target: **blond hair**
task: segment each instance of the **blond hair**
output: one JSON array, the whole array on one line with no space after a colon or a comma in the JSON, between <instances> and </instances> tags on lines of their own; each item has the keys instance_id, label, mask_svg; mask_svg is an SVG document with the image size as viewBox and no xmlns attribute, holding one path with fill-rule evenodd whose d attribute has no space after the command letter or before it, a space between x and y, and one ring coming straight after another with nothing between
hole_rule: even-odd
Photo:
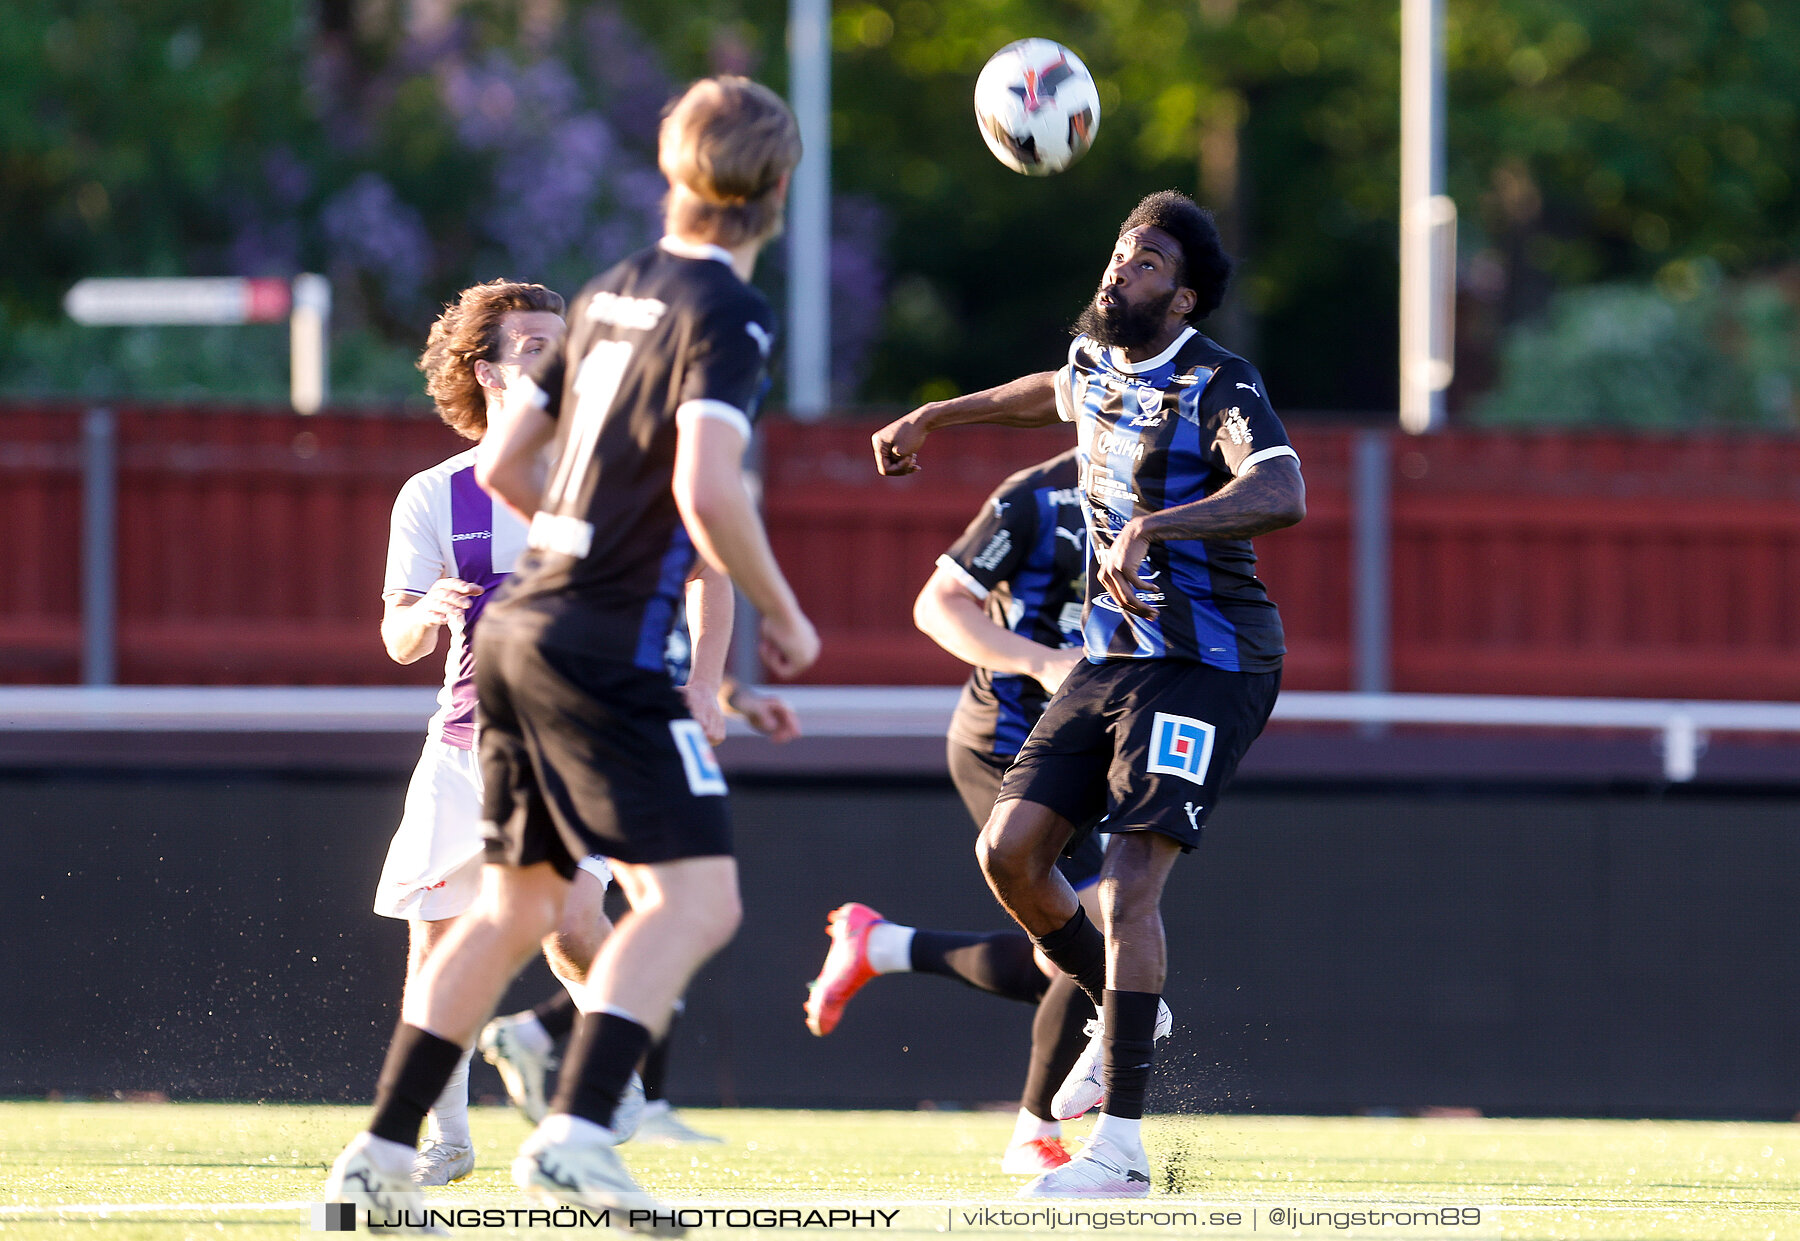
<instances>
[{"instance_id":1,"label":"blond hair","mask_svg":"<svg viewBox=\"0 0 1800 1241\"><path fill-rule=\"evenodd\" d=\"M667 221L671 232L702 237L727 248L773 236L782 227L782 184L800 160L801 144L797 123L783 99L767 88L740 76L723 76L695 82L667 111L660 127L658 162L671 187Z\"/></svg>"},{"instance_id":2,"label":"blond hair","mask_svg":"<svg viewBox=\"0 0 1800 1241\"><path fill-rule=\"evenodd\" d=\"M563 297L543 285L496 280L467 288L443 311L430 330L427 345L416 364L426 377L426 389L443 421L465 439L480 440L487 427L487 397L475 374L476 361L492 361L499 345L502 319L509 312L546 312L561 315L566 311Z\"/></svg>"}]
</instances>

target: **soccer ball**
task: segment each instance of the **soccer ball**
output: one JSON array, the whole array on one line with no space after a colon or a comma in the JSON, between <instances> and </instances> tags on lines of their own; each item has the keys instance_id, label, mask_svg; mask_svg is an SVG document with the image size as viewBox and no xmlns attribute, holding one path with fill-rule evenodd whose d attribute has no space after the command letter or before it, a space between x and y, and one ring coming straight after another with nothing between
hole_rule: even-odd
<instances>
[{"instance_id":1,"label":"soccer ball","mask_svg":"<svg viewBox=\"0 0 1800 1241\"><path fill-rule=\"evenodd\" d=\"M1093 77L1074 52L1051 40L1030 37L1004 46L987 62L977 80L974 99L979 128L990 150L1003 164L1025 175L1042 176L1062 171L1088 150L1097 131L1100 115L1099 97Z\"/></svg>"}]
</instances>

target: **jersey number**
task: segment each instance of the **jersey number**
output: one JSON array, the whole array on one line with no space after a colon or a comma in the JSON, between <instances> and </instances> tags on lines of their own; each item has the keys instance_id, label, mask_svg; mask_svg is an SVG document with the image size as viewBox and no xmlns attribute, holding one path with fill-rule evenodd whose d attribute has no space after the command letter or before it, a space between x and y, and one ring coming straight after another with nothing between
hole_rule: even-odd
<instances>
[{"instance_id":1,"label":"jersey number","mask_svg":"<svg viewBox=\"0 0 1800 1241\"><path fill-rule=\"evenodd\" d=\"M576 400L568 437L542 506L546 512L565 512L576 500L589 463L593 458L605 419L614 405L626 368L632 358L633 346L629 341L602 340L596 343L581 363L573 388Z\"/></svg>"}]
</instances>

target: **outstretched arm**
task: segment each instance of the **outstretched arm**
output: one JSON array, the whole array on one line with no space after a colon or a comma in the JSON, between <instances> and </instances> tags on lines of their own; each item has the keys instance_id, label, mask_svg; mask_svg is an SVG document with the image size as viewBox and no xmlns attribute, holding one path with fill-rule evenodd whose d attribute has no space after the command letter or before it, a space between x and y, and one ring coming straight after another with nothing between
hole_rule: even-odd
<instances>
[{"instance_id":1,"label":"outstretched arm","mask_svg":"<svg viewBox=\"0 0 1800 1241\"><path fill-rule=\"evenodd\" d=\"M878 472L890 476L914 473L920 468L916 455L930 432L943 427L980 423L1020 427L1049 426L1058 420L1054 388L1055 372L1040 372L987 390L924 405L878 431L872 438Z\"/></svg>"},{"instance_id":2,"label":"outstretched arm","mask_svg":"<svg viewBox=\"0 0 1800 1241\"><path fill-rule=\"evenodd\" d=\"M1136 599L1137 591L1150 588L1137 574L1150 542L1191 539L1248 539L1298 523L1305 515L1305 486L1297 460L1289 455L1262 461L1212 495L1195 502L1134 517L1121 528L1111 545L1097 556L1100 584L1127 613L1153 618L1156 609Z\"/></svg>"},{"instance_id":3,"label":"outstretched arm","mask_svg":"<svg viewBox=\"0 0 1800 1241\"><path fill-rule=\"evenodd\" d=\"M1057 649L1035 642L998 624L987 613L979 599L956 576L940 565L916 598L913 615L916 626L946 651L967 663L1001 673L1032 676L1053 694L1082 656L1079 648Z\"/></svg>"}]
</instances>

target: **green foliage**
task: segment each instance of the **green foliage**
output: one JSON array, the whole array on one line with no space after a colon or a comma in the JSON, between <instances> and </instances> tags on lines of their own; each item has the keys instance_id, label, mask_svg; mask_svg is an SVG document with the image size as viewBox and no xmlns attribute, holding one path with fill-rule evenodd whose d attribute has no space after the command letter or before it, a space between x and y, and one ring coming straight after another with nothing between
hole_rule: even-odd
<instances>
[{"instance_id":1,"label":"green foliage","mask_svg":"<svg viewBox=\"0 0 1800 1241\"><path fill-rule=\"evenodd\" d=\"M457 3L449 36L428 36L405 24L412 6L285 0L16 0L0 28L0 237L13 261L0 271L0 308L20 327L59 320L60 293L79 275L330 272L346 327L412 349L436 305L466 282L504 272L571 287L653 224L654 196L630 178L650 170L647 125L670 87L707 71L747 71L784 90L786 0L575 0L559 6ZM1066 326L1091 292L1116 223L1143 192L1175 185L1215 205L1243 263L1236 294L1212 327L1266 370L1281 408L1383 408L1394 401L1399 7L1395 0L975 0L838 0L833 9L835 190L881 204L885 254L854 272L839 304L880 319L880 339L861 396L896 404L981 386L1061 359ZM1711 263L1733 281L1797 261L1800 212L1790 154L1800 147L1800 7L1742 0L1448 0L1449 187L1460 206L1465 267L1487 273L1497 329L1464 335L1465 356L1500 350L1510 325L1532 322L1561 288L1655 278L1673 265ZM1095 149L1068 173L1038 181L1011 174L989 156L973 127L969 95L981 63L1004 42L1034 34L1075 47L1099 79L1104 115ZM514 94L526 104L500 138L470 138L471 116L449 103L457 81ZM579 159L532 162L592 114L616 140ZM25 369L51 385L83 382L91 366L69 370ZM358 15L354 30L322 30L324 9ZM662 68L645 67L633 29L654 42ZM780 258L764 266L778 291ZM603 164L591 187L576 174Z\"/></svg>"},{"instance_id":2,"label":"green foliage","mask_svg":"<svg viewBox=\"0 0 1800 1241\"><path fill-rule=\"evenodd\" d=\"M1543 319L1518 326L1507 343L1500 385L1476 409L1476 421L1494 425L1616 426L1665 429L1726 425L1790 428L1800 425L1794 394L1800 371L1794 310L1773 281L1723 286L1690 278L1665 280L1671 291L1631 284L1597 285L1556 294Z\"/></svg>"}]
</instances>

